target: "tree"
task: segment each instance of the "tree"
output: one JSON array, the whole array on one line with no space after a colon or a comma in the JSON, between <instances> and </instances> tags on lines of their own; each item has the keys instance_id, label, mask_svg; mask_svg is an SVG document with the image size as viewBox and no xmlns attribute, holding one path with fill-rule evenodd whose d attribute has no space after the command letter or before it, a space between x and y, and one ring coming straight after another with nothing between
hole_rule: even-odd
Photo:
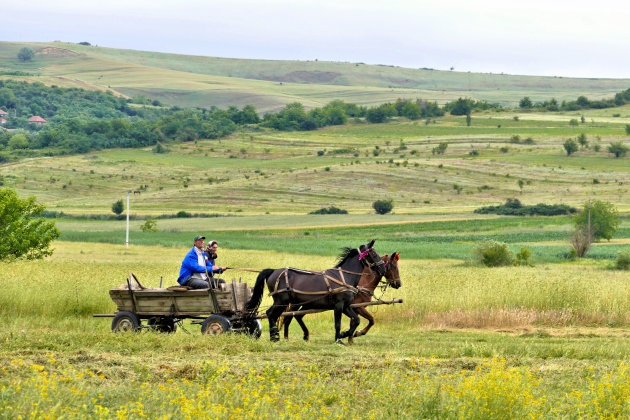
<instances>
[{"instance_id":1,"label":"tree","mask_svg":"<svg viewBox=\"0 0 630 420\"><path fill-rule=\"evenodd\" d=\"M570 155L578 150L578 145L576 141L572 139L568 139L564 142L563 146L567 154L567 156L571 156Z\"/></svg>"},{"instance_id":2,"label":"tree","mask_svg":"<svg viewBox=\"0 0 630 420\"><path fill-rule=\"evenodd\" d=\"M467 115L466 113L466 125L469 126L471 125L471 116L469 112Z\"/></svg>"},{"instance_id":3,"label":"tree","mask_svg":"<svg viewBox=\"0 0 630 420\"><path fill-rule=\"evenodd\" d=\"M580 145L585 148L588 148L588 142L587 137L585 133L582 133L578 135L577 139Z\"/></svg>"},{"instance_id":4,"label":"tree","mask_svg":"<svg viewBox=\"0 0 630 420\"><path fill-rule=\"evenodd\" d=\"M451 112L450 110L451 115L467 115L471 113L473 106L473 100L469 99L462 98L458 98L452 105Z\"/></svg>"},{"instance_id":5,"label":"tree","mask_svg":"<svg viewBox=\"0 0 630 420\"><path fill-rule=\"evenodd\" d=\"M0 260L12 261L21 258L30 259L38 259L52 254L53 250L50 247L51 242L61 234L53 222L47 222L41 215L46 206L36 203L36 197L30 197L24 200L20 199L14 190L7 188L0 188L0 238Z\"/></svg>"},{"instance_id":6,"label":"tree","mask_svg":"<svg viewBox=\"0 0 630 420\"><path fill-rule=\"evenodd\" d=\"M384 108L379 106L379 107L370 108L367 112L366 117L367 120L371 123L382 123L386 121L387 121L387 115Z\"/></svg>"},{"instance_id":7,"label":"tree","mask_svg":"<svg viewBox=\"0 0 630 420\"><path fill-rule=\"evenodd\" d=\"M630 124L626 124L625 127L625 131L627 135L630 135Z\"/></svg>"},{"instance_id":8,"label":"tree","mask_svg":"<svg viewBox=\"0 0 630 420\"><path fill-rule=\"evenodd\" d=\"M448 146L448 143L446 142L441 142L438 146L433 148L432 150L432 154L434 155L439 154L437 155L444 154Z\"/></svg>"},{"instance_id":9,"label":"tree","mask_svg":"<svg viewBox=\"0 0 630 420\"><path fill-rule=\"evenodd\" d=\"M388 213L392 211L393 207L393 202L390 198L390 200L376 200L372 205L372 206L378 215L379 214L383 215Z\"/></svg>"},{"instance_id":10,"label":"tree","mask_svg":"<svg viewBox=\"0 0 630 420\"><path fill-rule=\"evenodd\" d=\"M616 159L617 158L625 156L629 148L620 141L617 142L611 143L608 149L609 152L615 155Z\"/></svg>"},{"instance_id":11,"label":"tree","mask_svg":"<svg viewBox=\"0 0 630 420\"><path fill-rule=\"evenodd\" d=\"M528 109L533 107L533 104L529 97L525 96L519 103L519 107L521 108Z\"/></svg>"},{"instance_id":12,"label":"tree","mask_svg":"<svg viewBox=\"0 0 630 420\"><path fill-rule=\"evenodd\" d=\"M27 137L23 134L17 134L13 136L12 136L8 143L8 146L12 149L27 149L28 147L28 141Z\"/></svg>"},{"instance_id":13,"label":"tree","mask_svg":"<svg viewBox=\"0 0 630 420\"><path fill-rule=\"evenodd\" d=\"M119 200L112 204L112 212L119 216L121 215L124 209L123 201L121 200Z\"/></svg>"},{"instance_id":14,"label":"tree","mask_svg":"<svg viewBox=\"0 0 630 420\"><path fill-rule=\"evenodd\" d=\"M590 203L590 236L596 240L605 239L610 240L615 234L620 222L618 212L612 203L596 200ZM575 217L576 230L581 229L588 234L589 230L589 203L584 203L583 211Z\"/></svg>"},{"instance_id":15,"label":"tree","mask_svg":"<svg viewBox=\"0 0 630 420\"><path fill-rule=\"evenodd\" d=\"M24 62L31 60L35 54L33 50L27 47L24 47L19 50L17 55L18 59Z\"/></svg>"}]
</instances>

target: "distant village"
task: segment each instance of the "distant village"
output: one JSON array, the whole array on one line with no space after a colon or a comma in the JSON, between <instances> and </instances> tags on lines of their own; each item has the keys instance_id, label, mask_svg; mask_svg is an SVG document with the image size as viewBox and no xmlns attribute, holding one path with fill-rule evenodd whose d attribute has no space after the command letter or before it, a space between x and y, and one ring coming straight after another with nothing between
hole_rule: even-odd
<instances>
[{"instance_id":1,"label":"distant village","mask_svg":"<svg viewBox=\"0 0 630 420\"><path fill-rule=\"evenodd\" d=\"M29 122L34 124L37 125L43 125L48 122L43 118L40 116L31 116L28 120ZM4 126L7 122L6 118L10 117L9 116L8 112L7 112L2 109L0 109L0 127L4 128Z\"/></svg>"}]
</instances>

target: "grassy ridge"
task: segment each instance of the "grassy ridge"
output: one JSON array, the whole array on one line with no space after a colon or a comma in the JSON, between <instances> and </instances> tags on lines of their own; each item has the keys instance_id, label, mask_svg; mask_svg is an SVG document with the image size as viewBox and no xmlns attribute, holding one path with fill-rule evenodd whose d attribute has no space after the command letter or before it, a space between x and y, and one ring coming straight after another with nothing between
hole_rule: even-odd
<instances>
[{"instance_id":1,"label":"grassy ridge","mask_svg":"<svg viewBox=\"0 0 630 420\"><path fill-rule=\"evenodd\" d=\"M581 94L593 99L606 98L628 87L629 79L583 79L467 73L373 65L311 61L250 60L192 56L85 46L67 43L20 43L0 42L0 70L27 71L37 75L25 78L50 84L112 90L130 96L142 95L168 103L184 106L220 106L253 104L261 111L276 110L286 104L298 101L309 107L321 106L336 98L364 105L373 105L401 98L419 98L443 103L462 97L468 97L515 106L520 98L528 96L534 101L550 100L553 96L558 100L574 100ZM16 59L17 51L25 45L38 52L32 62L22 63Z\"/></svg>"}]
</instances>

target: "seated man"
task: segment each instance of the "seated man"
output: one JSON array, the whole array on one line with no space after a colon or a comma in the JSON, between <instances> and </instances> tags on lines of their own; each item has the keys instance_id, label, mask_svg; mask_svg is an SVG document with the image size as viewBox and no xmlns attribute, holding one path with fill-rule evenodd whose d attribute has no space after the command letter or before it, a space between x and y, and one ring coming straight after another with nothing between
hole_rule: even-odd
<instances>
[{"instance_id":1,"label":"seated man","mask_svg":"<svg viewBox=\"0 0 630 420\"><path fill-rule=\"evenodd\" d=\"M194 237L194 246L186 255L183 259L178 280L179 285L190 287L194 289L205 289L209 288L208 276L212 273L221 273L226 269L210 264L206 265L208 256L203 250L205 237L199 235Z\"/></svg>"}]
</instances>

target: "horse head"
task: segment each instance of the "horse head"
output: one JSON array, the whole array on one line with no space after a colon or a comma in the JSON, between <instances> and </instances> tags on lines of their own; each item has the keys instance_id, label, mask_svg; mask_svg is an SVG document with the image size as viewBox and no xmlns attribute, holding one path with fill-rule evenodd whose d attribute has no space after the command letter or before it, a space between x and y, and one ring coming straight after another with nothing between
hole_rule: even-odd
<instances>
[{"instance_id":1,"label":"horse head","mask_svg":"<svg viewBox=\"0 0 630 420\"><path fill-rule=\"evenodd\" d=\"M384 276L386 280L387 285L397 289L401 287L401 283L398 265L399 257L399 253L396 252L391 255L392 256L386 255L382 258L385 264L386 271Z\"/></svg>"},{"instance_id":2,"label":"horse head","mask_svg":"<svg viewBox=\"0 0 630 420\"><path fill-rule=\"evenodd\" d=\"M384 276L386 273L385 263L382 259L374 249L373 247L375 240L373 240L366 245L362 245L358 248L360 252L359 259L364 266L369 268L377 272L379 276Z\"/></svg>"}]
</instances>

